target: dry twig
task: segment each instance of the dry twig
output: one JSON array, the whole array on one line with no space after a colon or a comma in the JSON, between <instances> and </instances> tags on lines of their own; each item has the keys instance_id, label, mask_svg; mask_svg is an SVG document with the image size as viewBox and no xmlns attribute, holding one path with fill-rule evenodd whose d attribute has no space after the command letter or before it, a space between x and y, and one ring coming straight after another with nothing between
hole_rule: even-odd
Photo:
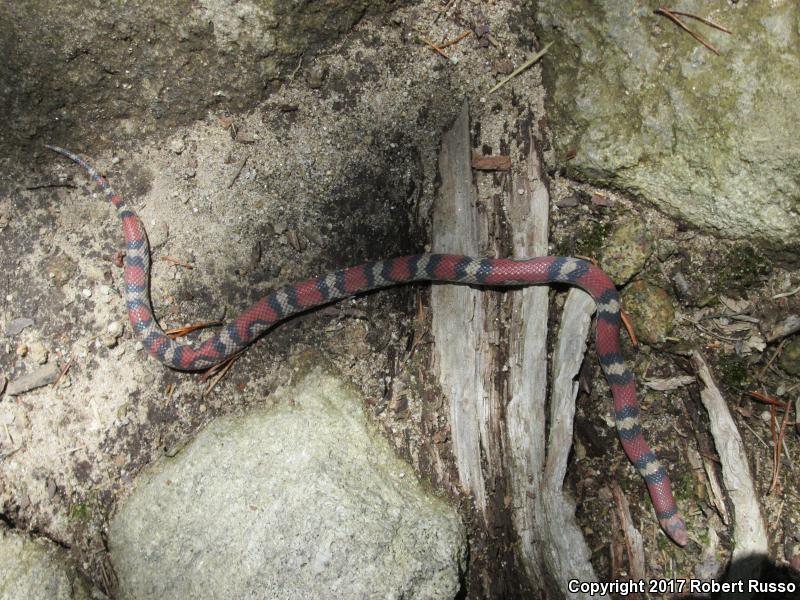
<instances>
[{"instance_id":1,"label":"dry twig","mask_svg":"<svg viewBox=\"0 0 800 600\"><path fill-rule=\"evenodd\" d=\"M440 50L458 43L470 35L472 32L471 30L467 30L456 38L452 40L445 42L438 46Z\"/></svg>"},{"instance_id":2,"label":"dry twig","mask_svg":"<svg viewBox=\"0 0 800 600\"><path fill-rule=\"evenodd\" d=\"M758 372L756 378L759 380L761 380L766 372L771 366L779 355L786 343L788 339L783 339L779 344L775 351L764 366Z\"/></svg>"},{"instance_id":3,"label":"dry twig","mask_svg":"<svg viewBox=\"0 0 800 600\"><path fill-rule=\"evenodd\" d=\"M620 309L620 316L622 321L629 336L631 342L634 348L638 348L639 346L638 340L636 336L634 328L629 316L623 309Z\"/></svg>"},{"instance_id":4,"label":"dry twig","mask_svg":"<svg viewBox=\"0 0 800 600\"><path fill-rule=\"evenodd\" d=\"M441 49L441 47L428 40L428 39L422 36L419 36L420 41L421 41L426 45L448 60L450 60L450 56Z\"/></svg>"},{"instance_id":5,"label":"dry twig","mask_svg":"<svg viewBox=\"0 0 800 600\"><path fill-rule=\"evenodd\" d=\"M748 392L749 396L763 403L769 404L786 410L786 403L779 400L766 395L755 391Z\"/></svg>"},{"instance_id":6,"label":"dry twig","mask_svg":"<svg viewBox=\"0 0 800 600\"><path fill-rule=\"evenodd\" d=\"M221 320L213 321L201 322L169 329L165 333L173 339L185 336L197 330L223 325Z\"/></svg>"},{"instance_id":7,"label":"dry twig","mask_svg":"<svg viewBox=\"0 0 800 600\"><path fill-rule=\"evenodd\" d=\"M53 383L53 387L57 386L59 382L63 377L70 369L73 363L74 358L71 355L67 362L61 369L57 378Z\"/></svg>"},{"instance_id":8,"label":"dry twig","mask_svg":"<svg viewBox=\"0 0 800 600\"><path fill-rule=\"evenodd\" d=\"M706 19L691 13L670 9L670 12L675 15L683 16L694 19L720 31L724 32L728 34L732 34L732 31L724 27L714 23Z\"/></svg>"},{"instance_id":9,"label":"dry twig","mask_svg":"<svg viewBox=\"0 0 800 600\"><path fill-rule=\"evenodd\" d=\"M206 381L213 375L207 386L202 393L202 397L206 397L213 389L216 385L229 371L232 367L235 361L242 355L243 351L239 351L222 362L212 367L201 376L201 381Z\"/></svg>"},{"instance_id":10,"label":"dry twig","mask_svg":"<svg viewBox=\"0 0 800 600\"><path fill-rule=\"evenodd\" d=\"M192 265L188 263L167 255L161 257L163 261L179 266L189 269L193 269Z\"/></svg>"},{"instance_id":11,"label":"dry twig","mask_svg":"<svg viewBox=\"0 0 800 600\"><path fill-rule=\"evenodd\" d=\"M774 459L773 470L773 478L768 493L771 493L776 490L779 485L779 477L781 461L780 457L784 439L786 425L788 420L789 413L791 412L791 403L787 403L786 409L781 422L780 430L774 448L773 461Z\"/></svg>"},{"instance_id":12,"label":"dry twig","mask_svg":"<svg viewBox=\"0 0 800 600\"><path fill-rule=\"evenodd\" d=\"M494 92L534 64L545 54L553 43L552 41L544 46L541 50L532 56L524 63L505 78L489 90L489 94Z\"/></svg>"},{"instance_id":13,"label":"dry twig","mask_svg":"<svg viewBox=\"0 0 800 600\"><path fill-rule=\"evenodd\" d=\"M227 187L230 188L235 184L246 164L249 158L249 155L246 155L239 163L237 169L235 173L229 182Z\"/></svg>"},{"instance_id":14,"label":"dry twig","mask_svg":"<svg viewBox=\"0 0 800 600\"><path fill-rule=\"evenodd\" d=\"M662 6L653 12L668 18L681 28L688 33L698 42L717 55L721 54L715 47L702 36L689 28L679 17L679 15L697 20L709 26L731 35L731 31L721 26L715 24L703 18L693 14L679 11L675 11Z\"/></svg>"}]
</instances>

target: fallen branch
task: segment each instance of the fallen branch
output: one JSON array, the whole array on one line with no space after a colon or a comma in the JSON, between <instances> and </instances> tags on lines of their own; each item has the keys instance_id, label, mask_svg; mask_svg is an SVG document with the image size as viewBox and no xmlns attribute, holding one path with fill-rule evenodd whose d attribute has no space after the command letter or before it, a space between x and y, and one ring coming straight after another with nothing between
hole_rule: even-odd
<instances>
[{"instance_id":1,"label":"fallen branch","mask_svg":"<svg viewBox=\"0 0 800 600\"><path fill-rule=\"evenodd\" d=\"M591 329L591 317L597 306L588 294L574 288L568 294L560 320L561 324L553 353L552 368L552 390L550 402L550 423L541 498L537 498L536 506L544 506L539 520L547 526L539 534L543 536L544 558L550 567L547 571L563 579L559 582L566 588L568 578L576 578L586 581L596 581L596 575L589 561L591 553L575 520L575 504L573 499L564 493L563 485L573 440L573 428L576 398L579 386L578 376L585 354L587 340Z\"/></svg>"},{"instance_id":2,"label":"fallen branch","mask_svg":"<svg viewBox=\"0 0 800 600\"><path fill-rule=\"evenodd\" d=\"M631 517L629 504L617 481L613 480L611 483L611 489L616 505L617 511L625 541L628 559L629 575L632 580L642 580L646 579L643 539L641 534L634 525Z\"/></svg>"},{"instance_id":3,"label":"fallen branch","mask_svg":"<svg viewBox=\"0 0 800 600\"><path fill-rule=\"evenodd\" d=\"M700 452L690 447L688 451L688 460L694 471L705 473L705 480L712 504L726 526L730 524L730 516L725 503L725 499L714 462Z\"/></svg>"},{"instance_id":4,"label":"fallen branch","mask_svg":"<svg viewBox=\"0 0 800 600\"><path fill-rule=\"evenodd\" d=\"M774 326L767 335L766 338L768 342L772 342L782 338L787 337L800 330L800 316L793 314Z\"/></svg>"},{"instance_id":5,"label":"fallen branch","mask_svg":"<svg viewBox=\"0 0 800 600\"><path fill-rule=\"evenodd\" d=\"M742 568L760 568L751 561L739 561L738 559L755 555L767 555L768 547L766 530L743 442L725 400L713 379L707 363L698 349L692 351L692 360L698 377L703 386L700 392L701 400L709 415L709 427L721 461L724 484L734 509L734 534L735 546L732 558L733 564L746 565ZM735 578L749 579L753 573L736 573Z\"/></svg>"}]
</instances>

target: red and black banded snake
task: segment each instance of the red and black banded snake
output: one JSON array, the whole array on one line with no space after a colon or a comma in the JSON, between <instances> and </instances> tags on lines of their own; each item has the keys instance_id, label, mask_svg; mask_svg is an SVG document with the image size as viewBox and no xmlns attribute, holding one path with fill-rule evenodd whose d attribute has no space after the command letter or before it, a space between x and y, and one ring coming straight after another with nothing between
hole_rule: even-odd
<instances>
[{"instance_id":1,"label":"red and black banded snake","mask_svg":"<svg viewBox=\"0 0 800 600\"><path fill-rule=\"evenodd\" d=\"M165 334L153 316L149 291L150 249L143 225L136 214L95 169L80 157L60 147L46 145L50 149L65 156L81 166L115 207L122 222L126 246L124 268L125 298L132 328L146 349L163 364L174 369L191 371L209 368L243 349L268 329L295 314L367 291L412 282L432 281L484 286L512 286L557 283L564 283L582 288L592 296L597 306L596 348L600 364L609 384L613 396L617 430L625 453L646 482L660 525L672 540L683 547L688 541L687 528L674 499L668 475L645 440L639 421L640 412L633 373L624 362L620 346L620 300L615 285L605 272L588 261L575 258L551 256L526 259L493 259L444 254L421 254L376 261L336 271L281 288L261 298L234 319L218 334L194 348L174 341Z\"/></svg>"}]
</instances>

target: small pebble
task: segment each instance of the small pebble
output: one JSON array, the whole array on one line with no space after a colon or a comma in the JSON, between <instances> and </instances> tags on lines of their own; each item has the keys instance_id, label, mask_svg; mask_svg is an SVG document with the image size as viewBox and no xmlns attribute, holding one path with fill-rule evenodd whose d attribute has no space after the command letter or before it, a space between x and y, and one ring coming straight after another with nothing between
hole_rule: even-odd
<instances>
[{"instance_id":1,"label":"small pebble","mask_svg":"<svg viewBox=\"0 0 800 600\"><path fill-rule=\"evenodd\" d=\"M99 287L99 289L100 293L105 296L106 296L110 295L111 291L111 290L110 286L104 284Z\"/></svg>"},{"instance_id":2,"label":"small pebble","mask_svg":"<svg viewBox=\"0 0 800 600\"><path fill-rule=\"evenodd\" d=\"M258 139L257 136L252 133L244 131L239 131L235 137L235 142L246 144L250 144L254 143Z\"/></svg>"},{"instance_id":3,"label":"small pebble","mask_svg":"<svg viewBox=\"0 0 800 600\"><path fill-rule=\"evenodd\" d=\"M770 411L765 410L761 413L760 418L765 422L769 423L771 420L771 416Z\"/></svg>"},{"instance_id":4,"label":"small pebble","mask_svg":"<svg viewBox=\"0 0 800 600\"><path fill-rule=\"evenodd\" d=\"M644 221L631 214L624 223L613 231L605 240L601 251L600 264L601 268L619 285L625 284L644 268L654 249L653 239L646 227Z\"/></svg>"},{"instance_id":5,"label":"small pebble","mask_svg":"<svg viewBox=\"0 0 800 600\"><path fill-rule=\"evenodd\" d=\"M587 455L587 451L585 446L581 442L580 444L576 437L574 447L575 453L575 457L577 460L581 460L585 459Z\"/></svg>"},{"instance_id":6,"label":"small pebble","mask_svg":"<svg viewBox=\"0 0 800 600\"><path fill-rule=\"evenodd\" d=\"M107 329L108 333L114 337L119 337L123 331L123 327L121 323L117 321L114 321L108 325Z\"/></svg>"},{"instance_id":7,"label":"small pebble","mask_svg":"<svg viewBox=\"0 0 800 600\"><path fill-rule=\"evenodd\" d=\"M492 70L494 74L499 75L508 75L513 72L514 68L512 61L506 58L497 60L492 63Z\"/></svg>"},{"instance_id":8,"label":"small pebble","mask_svg":"<svg viewBox=\"0 0 800 600\"><path fill-rule=\"evenodd\" d=\"M30 348L30 356L37 364L41 365L46 364L49 356L49 352L43 344L39 342L34 342Z\"/></svg>"},{"instance_id":9,"label":"small pebble","mask_svg":"<svg viewBox=\"0 0 800 600\"><path fill-rule=\"evenodd\" d=\"M602 499L608 501L613 500L613 494L610 488L603 486L598 491L598 496Z\"/></svg>"},{"instance_id":10,"label":"small pebble","mask_svg":"<svg viewBox=\"0 0 800 600\"><path fill-rule=\"evenodd\" d=\"M27 345L23 343L23 344L18 345L16 349L16 354L21 357L25 357L28 353L29 349Z\"/></svg>"},{"instance_id":11,"label":"small pebble","mask_svg":"<svg viewBox=\"0 0 800 600\"><path fill-rule=\"evenodd\" d=\"M626 287L622 293L623 303L635 327L639 340L647 344L662 344L675 326L675 310L671 296L666 290L649 284L642 280L638 280Z\"/></svg>"},{"instance_id":12,"label":"small pebble","mask_svg":"<svg viewBox=\"0 0 800 600\"><path fill-rule=\"evenodd\" d=\"M185 149L185 144L184 140L179 138L180 139L175 139L170 142L169 146L170 150L176 154L181 154Z\"/></svg>"},{"instance_id":13,"label":"small pebble","mask_svg":"<svg viewBox=\"0 0 800 600\"><path fill-rule=\"evenodd\" d=\"M81 291L81 295L85 298L87 299L91 297L92 296L92 292L91 289L87 288L85 288Z\"/></svg>"},{"instance_id":14,"label":"small pebble","mask_svg":"<svg viewBox=\"0 0 800 600\"><path fill-rule=\"evenodd\" d=\"M690 292L690 287L688 282L682 272L676 272L672 279L675 286L676 290L681 297L685 297L689 296Z\"/></svg>"},{"instance_id":15,"label":"small pebble","mask_svg":"<svg viewBox=\"0 0 800 600\"><path fill-rule=\"evenodd\" d=\"M722 567L715 557L707 557L707 558L695 566L694 571L695 575L698 579L709 580L714 578L721 572Z\"/></svg>"},{"instance_id":16,"label":"small pebble","mask_svg":"<svg viewBox=\"0 0 800 600\"><path fill-rule=\"evenodd\" d=\"M677 252L677 244L673 240L667 239L659 239L656 244L656 252L658 259L662 262L667 260Z\"/></svg>"},{"instance_id":17,"label":"small pebble","mask_svg":"<svg viewBox=\"0 0 800 600\"><path fill-rule=\"evenodd\" d=\"M580 203L580 198L578 194L571 194L567 196L556 202L556 206L562 208L566 208L578 206Z\"/></svg>"},{"instance_id":18,"label":"small pebble","mask_svg":"<svg viewBox=\"0 0 800 600\"><path fill-rule=\"evenodd\" d=\"M306 78L309 86L313 89L318 89L322 87L327 73L327 69L320 65L312 65L309 70Z\"/></svg>"}]
</instances>

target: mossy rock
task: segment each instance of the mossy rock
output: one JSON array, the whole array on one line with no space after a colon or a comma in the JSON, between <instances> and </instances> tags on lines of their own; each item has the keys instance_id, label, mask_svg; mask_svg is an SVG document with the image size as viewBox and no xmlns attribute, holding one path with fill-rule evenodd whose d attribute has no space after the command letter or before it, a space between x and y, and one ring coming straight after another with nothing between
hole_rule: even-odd
<instances>
[{"instance_id":1,"label":"mossy rock","mask_svg":"<svg viewBox=\"0 0 800 600\"><path fill-rule=\"evenodd\" d=\"M663 343L674 327L675 317L675 311L672 298L666 290L641 280L632 283L626 287L622 294L623 306L631 318L637 338L642 342L653 345Z\"/></svg>"},{"instance_id":2,"label":"mossy rock","mask_svg":"<svg viewBox=\"0 0 800 600\"><path fill-rule=\"evenodd\" d=\"M643 269L647 261L652 254L654 247L652 238L643 223L635 216L631 215L627 221L613 231L604 244L600 261L601 266L618 285L624 285Z\"/></svg>"}]
</instances>

